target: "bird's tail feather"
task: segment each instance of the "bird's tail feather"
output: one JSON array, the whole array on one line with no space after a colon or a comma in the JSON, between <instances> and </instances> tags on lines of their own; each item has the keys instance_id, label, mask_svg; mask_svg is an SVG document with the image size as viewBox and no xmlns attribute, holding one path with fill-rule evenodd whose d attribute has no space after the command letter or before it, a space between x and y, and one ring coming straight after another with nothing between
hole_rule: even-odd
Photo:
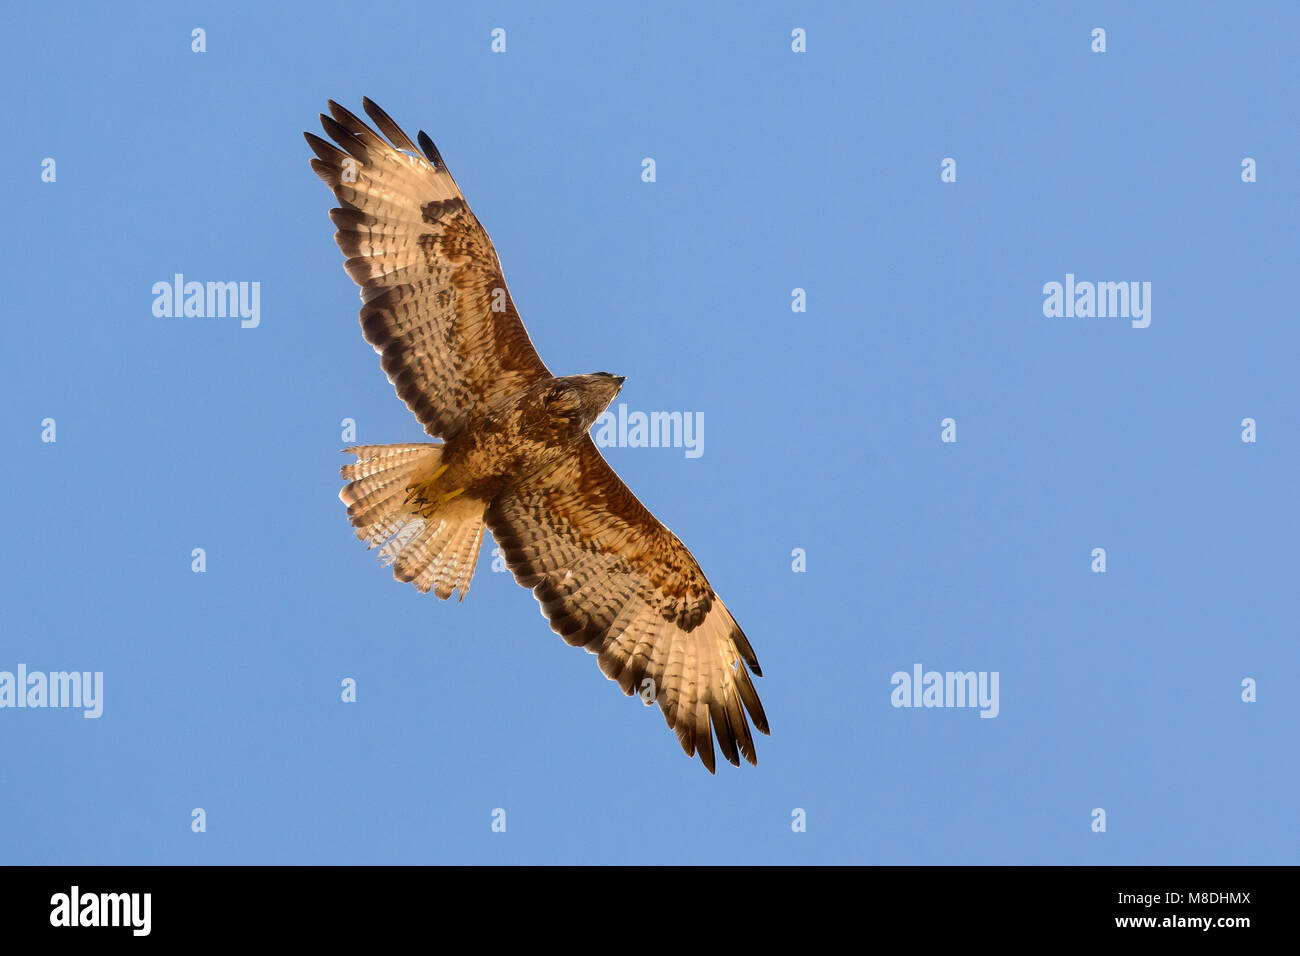
<instances>
[{"instance_id":1,"label":"bird's tail feather","mask_svg":"<svg viewBox=\"0 0 1300 956\"><path fill-rule=\"evenodd\" d=\"M431 508L427 502L416 502L413 487L434 477L441 467L442 444L411 444L354 446L343 451L356 455L357 461L341 468L341 475L350 482L339 492L358 537L371 548L379 547L379 557L394 568L395 579L411 583L422 592L432 591L443 600L459 589L461 601L468 592L482 540L487 502L467 495L454 496Z\"/></svg>"}]
</instances>

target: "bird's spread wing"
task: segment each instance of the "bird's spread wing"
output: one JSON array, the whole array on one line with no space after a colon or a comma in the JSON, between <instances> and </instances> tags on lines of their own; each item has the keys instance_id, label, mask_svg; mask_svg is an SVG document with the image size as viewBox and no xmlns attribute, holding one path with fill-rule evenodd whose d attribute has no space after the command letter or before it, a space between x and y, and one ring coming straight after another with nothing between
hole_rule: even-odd
<instances>
[{"instance_id":1,"label":"bird's spread wing","mask_svg":"<svg viewBox=\"0 0 1300 956\"><path fill-rule=\"evenodd\" d=\"M754 651L684 545L642 505L611 468L588 436L573 456L492 502L485 519L518 583L532 589L553 629L569 643L597 655L601 671L628 693L653 694L688 756L697 753L711 773L714 769L713 734L728 762L739 766L739 756L756 763L754 744L745 712L761 732L768 733L768 723L749 673L762 676Z\"/></svg>"},{"instance_id":2,"label":"bird's spread wing","mask_svg":"<svg viewBox=\"0 0 1300 956\"><path fill-rule=\"evenodd\" d=\"M366 98L363 108L391 143L343 107L330 100L330 116L320 115L324 129L338 147L310 133L304 135L318 158L311 161L314 172L332 188L342 207L331 210L347 272L361 286L363 303L360 318L366 338L382 356L382 365L398 394L432 436L450 438L460 430L471 413L482 410L550 375L527 335L508 292L495 250L429 138L421 131L419 149L382 109Z\"/></svg>"}]
</instances>

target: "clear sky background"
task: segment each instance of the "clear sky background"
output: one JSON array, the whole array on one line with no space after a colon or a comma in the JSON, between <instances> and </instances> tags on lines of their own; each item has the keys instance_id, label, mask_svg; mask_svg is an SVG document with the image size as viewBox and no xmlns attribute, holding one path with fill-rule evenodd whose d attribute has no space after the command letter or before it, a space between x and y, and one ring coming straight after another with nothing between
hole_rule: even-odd
<instances>
[{"instance_id":1,"label":"clear sky background","mask_svg":"<svg viewBox=\"0 0 1300 956\"><path fill-rule=\"evenodd\" d=\"M105 712L0 709L0 863L823 863L1296 863L1298 854L1296 543L1300 435L1296 308L1298 93L1295 4L898 4L402 4L16 5L2 35L8 200L0 421L8 452L0 669L103 671ZM630 486L689 546L756 646L772 737L758 739L759 765L708 773L683 755L659 713L622 696L590 657L551 634L532 596L492 567L487 540L469 599L445 604L398 583L354 538L337 498L344 418L366 444L422 440L358 329L358 297L332 238L332 196L310 171L303 137L331 96L358 112L368 94L409 131L428 130L493 239L529 334L553 371L624 373L628 409L702 412L705 453L692 460L679 448L610 448L606 454ZM999 672L1000 713L891 707L891 674L927 669ZM152 284L186 279L260 282L260 326L243 330L236 319L154 317ZM1151 282L1151 323L1044 317L1044 283L1078 280ZM792 29L807 30L807 53L791 52ZM506 53L490 52L494 27L506 29ZM1106 29L1106 53L1090 52L1094 27Z\"/></svg>"}]
</instances>

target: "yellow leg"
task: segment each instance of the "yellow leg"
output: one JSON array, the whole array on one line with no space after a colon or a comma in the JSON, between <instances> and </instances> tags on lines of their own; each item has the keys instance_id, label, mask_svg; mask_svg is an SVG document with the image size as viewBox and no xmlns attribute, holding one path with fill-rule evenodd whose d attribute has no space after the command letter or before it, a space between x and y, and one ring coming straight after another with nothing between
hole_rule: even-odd
<instances>
[{"instance_id":1,"label":"yellow leg","mask_svg":"<svg viewBox=\"0 0 1300 956\"><path fill-rule=\"evenodd\" d=\"M450 464L442 464L427 478L421 480L417 483L409 485L406 490L405 499L405 504L425 505L427 501L422 492L431 488L439 477L449 469Z\"/></svg>"},{"instance_id":2,"label":"yellow leg","mask_svg":"<svg viewBox=\"0 0 1300 956\"><path fill-rule=\"evenodd\" d=\"M421 497L411 497L412 492L408 492L408 503L412 503L417 507L420 514L426 517L430 517L441 507L450 501L463 494L467 489L463 487L446 493L438 495L432 499L428 499Z\"/></svg>"},{"instance_id":3,"label":"yellow leg","mask_svg":"<svg viewBox=\"0 0 1300 956\"><path fill-rule=\"evenodd\" d=\"M435 510L455 498L464 493L467 489L463 487L442 495L438 498L434 505Z\"/></svg>"}]
</instances>

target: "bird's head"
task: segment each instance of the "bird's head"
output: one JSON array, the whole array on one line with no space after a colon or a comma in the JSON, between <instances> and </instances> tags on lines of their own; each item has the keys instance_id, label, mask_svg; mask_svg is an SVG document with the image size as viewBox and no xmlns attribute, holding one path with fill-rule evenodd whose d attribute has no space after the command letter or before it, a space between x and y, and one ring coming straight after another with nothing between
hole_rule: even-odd
<instances>
[{"instance_id":1,"label":"bird's head","mask_svg":"<svg viewBox=\"0 0 1300 956\"><path fill-rule=\"evenodd\" d=\"M564 377L553 380L541 395L547 415L557 430L572 437L578 437L586 433L617 395L625 379L606 372Z\"/></svg>"}]
</instances>

